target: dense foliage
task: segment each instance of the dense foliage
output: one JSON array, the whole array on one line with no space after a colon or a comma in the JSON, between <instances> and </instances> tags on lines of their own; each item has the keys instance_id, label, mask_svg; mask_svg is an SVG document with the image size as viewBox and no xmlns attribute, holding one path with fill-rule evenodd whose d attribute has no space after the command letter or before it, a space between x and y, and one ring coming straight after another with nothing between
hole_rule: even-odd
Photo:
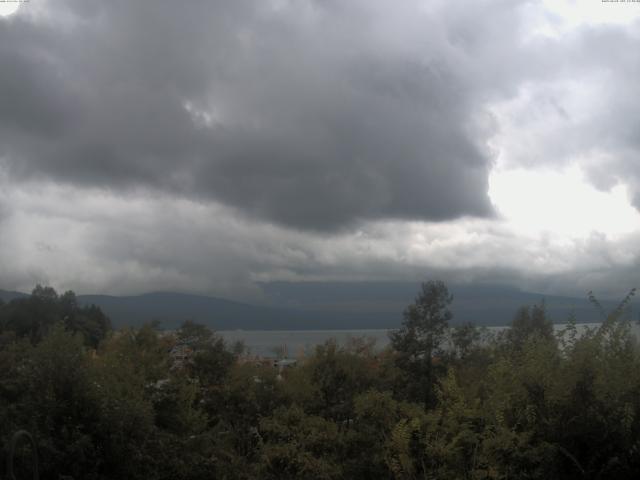
<instances>
[{"instance_id":1,"label":"dense foliage","mask_svg":"<svg viewBox=\"0 0 640 480\"><path fill-rule=\"evenodd\" d=\"M162 334L153 325L111 332L107 318L96 307L79 307L72 292L59 296L51 289L38 287L31 297L0 305L0 453L5 456L12 433L23 428L33 433L41 455L41 478L110 479L558 479L634 479L640 471L640 350L621 307L607 317L600 328L583 331L572 319L564 331L556 335L542 305L522 308L515 315L512 328L492 337L468 324L449 329L451 297L443 283L424 283L415 303L407 308L403 327L392 335L392 345L381 352L365 339L355 339L344 347L331 342L318 346L314 354L281 371L270 364L253 359L202 326L187 321L175 335Z\"/></svg>"}]
</instances>

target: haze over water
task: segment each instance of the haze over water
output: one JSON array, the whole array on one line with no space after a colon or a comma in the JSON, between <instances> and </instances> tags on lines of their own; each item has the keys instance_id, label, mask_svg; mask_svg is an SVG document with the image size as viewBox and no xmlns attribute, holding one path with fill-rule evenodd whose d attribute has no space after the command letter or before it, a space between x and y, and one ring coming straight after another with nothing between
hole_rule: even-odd
<instances>
[{"instance_id":1,"label":"haze over water","mask_svg":"<svg viewBox=\"0 0 640 480\"><path fill-rule=\"evenodd\" d=\"M286 351L288 357L294 358L303 354L308 355L314 352L315 347L331 339L335 339L338 345L344 346L352 339L359 338L374 339L376 348L381 350L389 344L389 329L356 329L352 330L282 330L278 331L270 330L246 330L221 331L217 332L230 344L239 341L244 342L249 354L264 357L278 357L282 351ZM582 323L576 325L578 332L584 332L586 328L596 328L601 324L595 323ZM499 326L485 327L488 334L495 334L509 327ZM640 336L640 325L632 323L632 331L636 337ZM555 324L554 328L557 333L565 328L568 324Z\"/></svg>"}]
</instances>

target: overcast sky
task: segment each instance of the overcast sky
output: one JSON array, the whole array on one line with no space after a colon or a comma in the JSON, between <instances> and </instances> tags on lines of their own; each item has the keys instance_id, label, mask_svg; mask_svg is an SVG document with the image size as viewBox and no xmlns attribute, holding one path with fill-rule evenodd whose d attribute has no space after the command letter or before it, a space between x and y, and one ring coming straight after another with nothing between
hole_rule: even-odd
<instances>
[{"instance_id":1,"label":"overcast sky","mask_svg":"<svg viewBox=\"0 0 640 480\"><path fill-rule=\"evenodd\" d=\"M259 298L256 282L275 280L421 280L438 277L449 281L506 284L533 291L581 295L591 289L604 295L619 295L640 284L640 3L608 3L597 0L568 1L282 0L175 1L31 0L26 3L0 3L0 288L28 291L38 282L82 293L126 294L158 290L188 291L233 298Z\"/></svg>"}]
</instances>

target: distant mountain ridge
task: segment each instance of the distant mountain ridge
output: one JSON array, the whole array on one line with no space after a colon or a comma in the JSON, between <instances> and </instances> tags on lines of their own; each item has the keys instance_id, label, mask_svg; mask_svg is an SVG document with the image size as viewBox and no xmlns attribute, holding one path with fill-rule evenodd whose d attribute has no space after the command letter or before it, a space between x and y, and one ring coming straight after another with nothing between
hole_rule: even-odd
<instances>
[{"instance_id":1,"label":"distant mountain ridge","mask_svg":"<svg viewBox=\"0 0 640 480\"><path fill-rule=\"evenodd\" d=\"M267 297L279 306L312 311L319 310L331 313L354 311L393 315L397 323L401 322L401 312L414 300L419 288L416 282L269 282L260 284ZM513 287L482 285L450 285L449 289L454 298L451 308L454 315L453 324L468 322L488 326L502 326L510 323L519 307L544 302L548 316L555 323L565 323L572 314L579 323L601 322L600 314L588 299L586 294L582 297L561 296L521 291ZM618 306L620 300L600 299L600 303L608 313ZM631 302L633 319L638 319L637 313L640 309L640 304L637 300Z\"/></svg>"},{"instance_id":2,"label":"distant mountain ridge","mask_svg":"<svg viewBox=\"0 0 640 480\"><path fill-rule=\"evenodd\" d=\"M377 329L396 328L401 324L403 309L413 301L419 286L414 283L361 282L357 283L318 282L301 283L282 282L260 284L268 300L268 305L254 305L201 295L165 292L156 292L133 296L78 295L79 303L83 305L96 304L110 317L115 327L136 326L155 320L159 321L162 328L174 329L185 320L197 321L217 330L310 330L333 329ZM572 311L578 322L596 322L601 320L597 311L586 298L580 298L544 295L500 287L484 287L452 286L454 324L470 321L478 325L504 325L509 324L519 306L537 304L544 299L549 317L556 323L565 323ZM4 301L28 296L27 294L0 290L0 298ZM601 301L607 311L616 307L616 302Z\"/></svg>"},{"instance_id":3,"label":"distant mountain ridge","mask_svg":"<svg viewBox=\"0 0 640 480\"><path fill-rule=\"evenodd\" d=\"M154 292L135 296L79 295L78 299L83 304L94 304L102 308L116 326L130 325L137 326L149 321L160 320L162 328L175 328L187 319L203 323L218 330L235 329L288 329L293 325L287 311L282 312L277 309L252 305L206 296L167 292Z\"/></svg>"},{"instance_id":4,"label":"distant mountain ridge","mask_svg":"<svg viewBox=\"0 0 640 480\"><path fill-rule=\"evenodd\" d=\"M30 295L23 293L19 292L11 291L0 290L0 300L4 302L8 302L14 299L27 297Z\"/></svg>"}]
</instances>

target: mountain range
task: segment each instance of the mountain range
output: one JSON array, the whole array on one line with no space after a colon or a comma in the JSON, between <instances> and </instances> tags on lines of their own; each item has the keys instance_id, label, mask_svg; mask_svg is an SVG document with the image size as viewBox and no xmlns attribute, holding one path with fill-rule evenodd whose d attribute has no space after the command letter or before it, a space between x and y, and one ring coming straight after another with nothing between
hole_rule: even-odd
<instances>
[{"instance_id":1,"label":"mountain range","mask_svg":"<svg viewBox=\"0 0 640 480\"><path fill-rule=\"evenodd\" d=\"M364 282L349 283L324 282L272 282L259 284L266 297L261 304L242 303L203 295L166 292L157 292L132 296L78 295L78 302L83 305L97 304L110 318L115 327L138 326L150 321L159 321L162 328L173 329L186 320L198 321L218 330L310 330L333 329L376 329L397 328L402 323L402 312L414 299L418 286L414 283ZM548 316L556 323L564 323L572 313L578 322L596 322L601 320L598 310L585 298L544 295L502 287L451 286L453 296L453 325L469 321L479 325L492 326L509 324L519 306L537 304L544 300ZM0 299L6 302L16 298L27 297L25 293L0 290ZM618 302L605 299L602 304L606 311L614 309ZM638 305L632 302L632 309Z\"/></svg>"}]
</instances>

